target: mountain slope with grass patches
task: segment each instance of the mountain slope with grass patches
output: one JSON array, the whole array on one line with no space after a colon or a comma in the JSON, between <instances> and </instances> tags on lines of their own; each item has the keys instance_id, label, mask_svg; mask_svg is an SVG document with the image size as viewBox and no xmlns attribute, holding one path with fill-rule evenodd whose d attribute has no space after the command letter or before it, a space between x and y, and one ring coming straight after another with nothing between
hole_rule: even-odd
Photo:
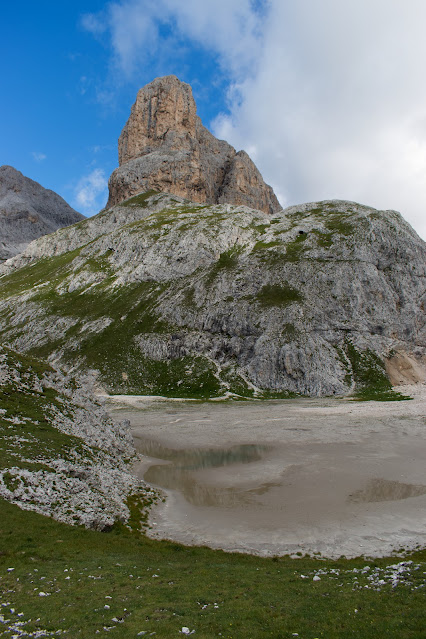
<instances>
[{"instance_id":1,"label":"mountain slope with grass patches","mask_svg":"<svg viewBox=\"0 0 426 639\"><path fill-rule=\"evenodd\" d=\"M294 392L312 396L360 393L365 396L388 397L392 387L387 372L393 361L404 361L410 369L411 381L421 381L425 370L426 336L425 321L426 245L397 212L377 210L351 202L333 200L291 207L273 216L241 206L195 204L176 196L149 192L32 243L25 252L0 266L0 333L2 342L18 351L45 358L82 372L91 371L108 392L194 397L218 397L227 394L275 398Z\"/></svg>"}]
</instances>

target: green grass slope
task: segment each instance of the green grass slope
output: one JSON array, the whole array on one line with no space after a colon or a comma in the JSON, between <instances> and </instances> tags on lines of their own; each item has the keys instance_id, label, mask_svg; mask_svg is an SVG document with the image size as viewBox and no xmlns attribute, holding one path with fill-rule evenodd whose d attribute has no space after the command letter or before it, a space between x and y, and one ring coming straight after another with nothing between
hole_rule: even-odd
<instances>
[{"instance_id":1,"label":"green grass slope","mask_svg":"<svg viewBox=\"0 0 426 639\"><path fill-rule=\"evenodd\" d=\"M426 621L425 594L426 553L422 551L407 558L336 560L275 558L265 559L196 547L188 548L172 543L153 541L117 525L110 533L100 533L58 523L34 513L27 513L0 499L0 586L1 590L0 631L1 636L29 637L58 636L86 639L105 636L127 639L142 636L153 636L163 639L182 636L182 630L187 628L198 638L257 639L325 638L330 639L376 639L381 636L396 639L423 639Z\"/></svg>"}]
</instances>

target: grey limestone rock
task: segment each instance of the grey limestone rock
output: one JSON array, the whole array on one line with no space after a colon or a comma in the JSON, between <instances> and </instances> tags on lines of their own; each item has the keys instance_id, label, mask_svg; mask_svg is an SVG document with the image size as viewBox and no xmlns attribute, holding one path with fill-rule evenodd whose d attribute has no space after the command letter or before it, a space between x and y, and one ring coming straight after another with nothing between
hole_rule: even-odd
<instances>
[{"instance_id":1,"label":"grey limestone rock","mask_svg":"<svg viewBox=\"0 0 426 639\"><path fill-rule=\"evenodd\" d=\"M5 260L19 253L25 249L29 242L41 236L51 233L59 228L73 224L85 218L69 206L59 195L52 191L44 188L36 182L26 177L20 172L10 166L5 165L0 167L0 260Z\"/></svg>"},{"instance_id":2,"label":"grey limestone rock","mask_svg":"<svg viewBox=\"0 0 426 639\"><path fill-rule=\"evenodd\" d=\"M131 199L80 224L36 240L24 252L0 266L0 334L4 343L21 351L36 353L41 348L54 361L98 371L100 383L111 391L147 394L215 395L231 392L239 394L289 391L314 396L352 393L368 375L373 381L385 379L385 366L392 382L425 380L426 348L426 245L397 212L377 210L351 202L331 200L294 206L271 216L259 210L226 204L202 205L167 194L148 194ZM39 258L51 256L49 279Z\"/></svg>"},{"instance_id":3,"label":"grey limestone rock","mask_svg":"<svg viewBox=\"0 0 426 639\"><path fill-rule=\"evenodd\" d=\"M271 187L265 184L261 175L245 151L236 152L234 148L226 142L215 138L202 124L196 113L196 107L189 84L181 82L173 75L155 80L140 90L130 116L119 138L119 166L110 177L108 208L132 196L152 189L177 195L201 203L227 203L248 206L271 214L282 209Z\"/></svg>"},{"instance_id":4,"label":"grey limestone rock","mask_svg":"<svg viewBox=\"0 0 426 639\"><path fill-rule=\"evenodd\" d=\"M154 498L154 491L131 472L129 461L137 459L128 421L114 422L105 411L102 398L96 397L94 390L95 378L89 374L77 378L56 368L42 374L17 354L0 347L0 390L17 399L0 410L0 425L4 442L2 464L0 471L0 496L26 510L32 510L70 524L76 523L98 530L108 529L118 520L125 522L130 515L125 501L130 492ZM42 440L37 452L37 430L38 420L34 421L33 406L24 400L30 396L36 409L42 410L49 430L61 433L54 436L55 441L61 437L62 445L53 456L47 440ZM36 447L35 468L31 468L34 455L31 445ZM70 451L68 438L73 443Z\"/></svg>"}]
</instances>

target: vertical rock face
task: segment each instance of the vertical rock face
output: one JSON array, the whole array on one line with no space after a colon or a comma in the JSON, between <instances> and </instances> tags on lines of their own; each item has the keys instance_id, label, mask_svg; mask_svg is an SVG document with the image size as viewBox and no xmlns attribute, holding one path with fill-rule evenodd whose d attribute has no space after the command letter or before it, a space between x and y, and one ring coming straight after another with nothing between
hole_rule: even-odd
<instances>
[{"instance_id":1,"label":"vertical rock face","mask_svg":"<svg viewBox=\"0 0 426 639\"><path fill-rule=\"evenodd\" d=\"M277 212L281 207L271 187L266 184L257 168L244 151L237 152L227 142L216 139L202 124L196 113L196 107L190 86L180 81L174 76L158 78L140 90L128 120L120 136L118 146L120 167L112 174L109 183L109 193L108 208L134 195L152 189L177 195L201 203L225 203L244 205L270 213Z\"/></svg>"},{"instance_id":2,"label":"vertical rock face","mask_svg":"<svg viewBox=\"0 0 426 639\"><path fill-rule=\"evenodd\" d=\"M136 158L146 155L162 146L166 146L171 150L191 147L190 140L196 137L196 107L192 94L191 86L180 81L172 75L164 78L158 78L140 90L131 111L131 115L120 136L118 144L119 162L120 166L125 163Z\"/></svg>"}]
</instances>

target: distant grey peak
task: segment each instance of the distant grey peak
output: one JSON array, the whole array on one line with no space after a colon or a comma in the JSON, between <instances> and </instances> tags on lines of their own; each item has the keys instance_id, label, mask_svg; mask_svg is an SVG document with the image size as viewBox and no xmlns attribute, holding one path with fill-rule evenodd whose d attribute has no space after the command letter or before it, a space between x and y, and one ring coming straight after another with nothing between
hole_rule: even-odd
<instances>
[{"instance_id":1,"label":"distant grey peak","mask_svg":"<svg viewBox=\"0 0 426 639\"><path fill-rule=\"evenodd\" d=\"M0 260L5 260L23 251L28 244L34 239L53 232L59 228L71 225L85 218L68 205L63 198L53 191L43 187L38 183L25 176L12 166L5 165L0 167Z\"/></svg>"}]
</instances>

